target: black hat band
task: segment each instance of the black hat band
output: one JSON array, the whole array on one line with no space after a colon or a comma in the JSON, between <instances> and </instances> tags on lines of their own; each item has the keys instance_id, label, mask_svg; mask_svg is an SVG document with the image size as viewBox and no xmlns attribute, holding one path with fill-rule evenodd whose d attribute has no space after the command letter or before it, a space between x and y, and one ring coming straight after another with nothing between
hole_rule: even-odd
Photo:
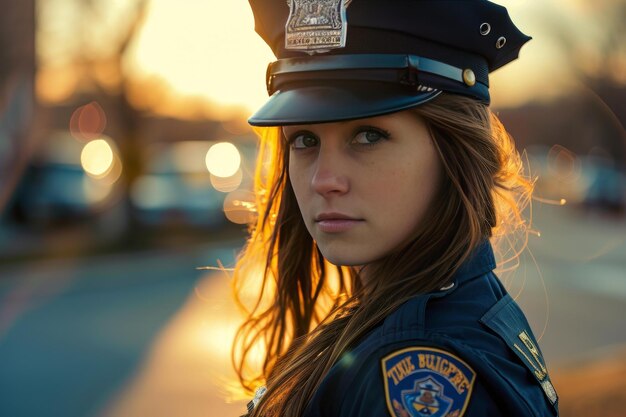
<instances>
[{"instance_id":1,"label":"black hat band","mask_svg":"<svg viewBox=\"0 0 626 417\"><path fill-rule=\"evenodd\" d=\"M440 89L470 96L488 104L489 98L487 68L463 69L435 60L415 55L397 54L353 54L349 55L333 55L309 57L287 58L270 63L267 69L266 78L268 93L271 95L282 87L294 82L305 83L313 81L353 80L378 81L396 83L408 86L417 93L430 89Z\"/></svg>"}]
</instances>

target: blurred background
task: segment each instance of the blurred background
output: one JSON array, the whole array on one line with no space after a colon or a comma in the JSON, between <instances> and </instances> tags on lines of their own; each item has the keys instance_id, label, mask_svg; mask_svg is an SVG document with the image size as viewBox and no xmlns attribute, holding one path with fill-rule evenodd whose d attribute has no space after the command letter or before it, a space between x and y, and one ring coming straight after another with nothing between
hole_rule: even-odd
<instances>
[{"instance_id":1,"label":"blurred background","mask_svg":"<svg viewBox=\"0 0 626 417\"><path fill-rule=\"evenodd\" d=\"M253 31L253 17L245 0L0 0L0 340L0 415L9 417L238 416L245 411L246 398L238 393L229 361L230 343L239 318L231 300L228 273L197 268L231 266L246 237L257 141L245 120L266 99L265 68L274 56ZM626 2L619 0L503 0L518 27L535 38L521 50L520 60L492 74L492 105L518 144L532 177L539 177L532 209L533 234L515 272L506 274L506 283L523 307L540 342L560 396L562 416L622 416L626 405L623 383L626 379L626 140Z\"/></svg>"}]
</instances>

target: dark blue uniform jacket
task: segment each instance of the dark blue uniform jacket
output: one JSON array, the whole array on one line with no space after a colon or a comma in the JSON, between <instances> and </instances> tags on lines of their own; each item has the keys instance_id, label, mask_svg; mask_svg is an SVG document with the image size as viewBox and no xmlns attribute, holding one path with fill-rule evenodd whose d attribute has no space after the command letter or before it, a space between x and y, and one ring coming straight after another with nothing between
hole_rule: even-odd
<instances>
[{"instance_id":1,"label":"dark blue uniform jacket","mask_svg":"<svg viewBox=\"0 0 626 417\"><path fill-rule=\"evenodd\" d=\"M424 416L449 417L472 416L558 416L556 395L534 336L523 313L493 272L495 261L491 245L486 242L479 246L454 276L454 284L440 291L418 296L406 302L338 361L328 373L305 412L304 417L340 416L345 417L370 416L420 417Z\"/></svg>"}]
</instances>

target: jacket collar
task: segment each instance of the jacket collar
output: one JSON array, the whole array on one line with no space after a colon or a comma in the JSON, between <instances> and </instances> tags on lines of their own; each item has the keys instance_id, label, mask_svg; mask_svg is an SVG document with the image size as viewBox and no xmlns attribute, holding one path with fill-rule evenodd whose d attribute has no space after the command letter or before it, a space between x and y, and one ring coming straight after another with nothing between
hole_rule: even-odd
<instances>
[{"instance_id":1,"label":"jacket collar","mask_svg":"<svg viewBox=\"0 0 626 417\"><path fill-rule=\"evenodd\" d=\"M496 267L496 263L494 253L490 241L486 238L476 246L470 255L454 274L453 279L455 286L476 277L492 271Z\"/></svg>"}]
</instances>

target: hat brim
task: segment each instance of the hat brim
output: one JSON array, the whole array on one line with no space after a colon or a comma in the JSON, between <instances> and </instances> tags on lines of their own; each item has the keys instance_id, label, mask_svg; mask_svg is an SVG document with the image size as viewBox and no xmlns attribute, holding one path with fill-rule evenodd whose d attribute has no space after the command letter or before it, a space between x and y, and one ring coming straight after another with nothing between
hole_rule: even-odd
<instances>
[{"instance_id":1,"label":"hat brim","mask_svg":"<svg viewBox=\"0 0 626 417\"><path fill-rule=\"evenodd\" d=\"M287 125L323 123L358 119L372 117L396 112L414 107L433 99L440 94L440 89L429 92L413 92L407 86L382 82L373 82L345 81L340 84L328 84L302 85L276 91L263 106L248 119L249 124L253 126L283 126Z\"/></svg>"}]
</instances>

